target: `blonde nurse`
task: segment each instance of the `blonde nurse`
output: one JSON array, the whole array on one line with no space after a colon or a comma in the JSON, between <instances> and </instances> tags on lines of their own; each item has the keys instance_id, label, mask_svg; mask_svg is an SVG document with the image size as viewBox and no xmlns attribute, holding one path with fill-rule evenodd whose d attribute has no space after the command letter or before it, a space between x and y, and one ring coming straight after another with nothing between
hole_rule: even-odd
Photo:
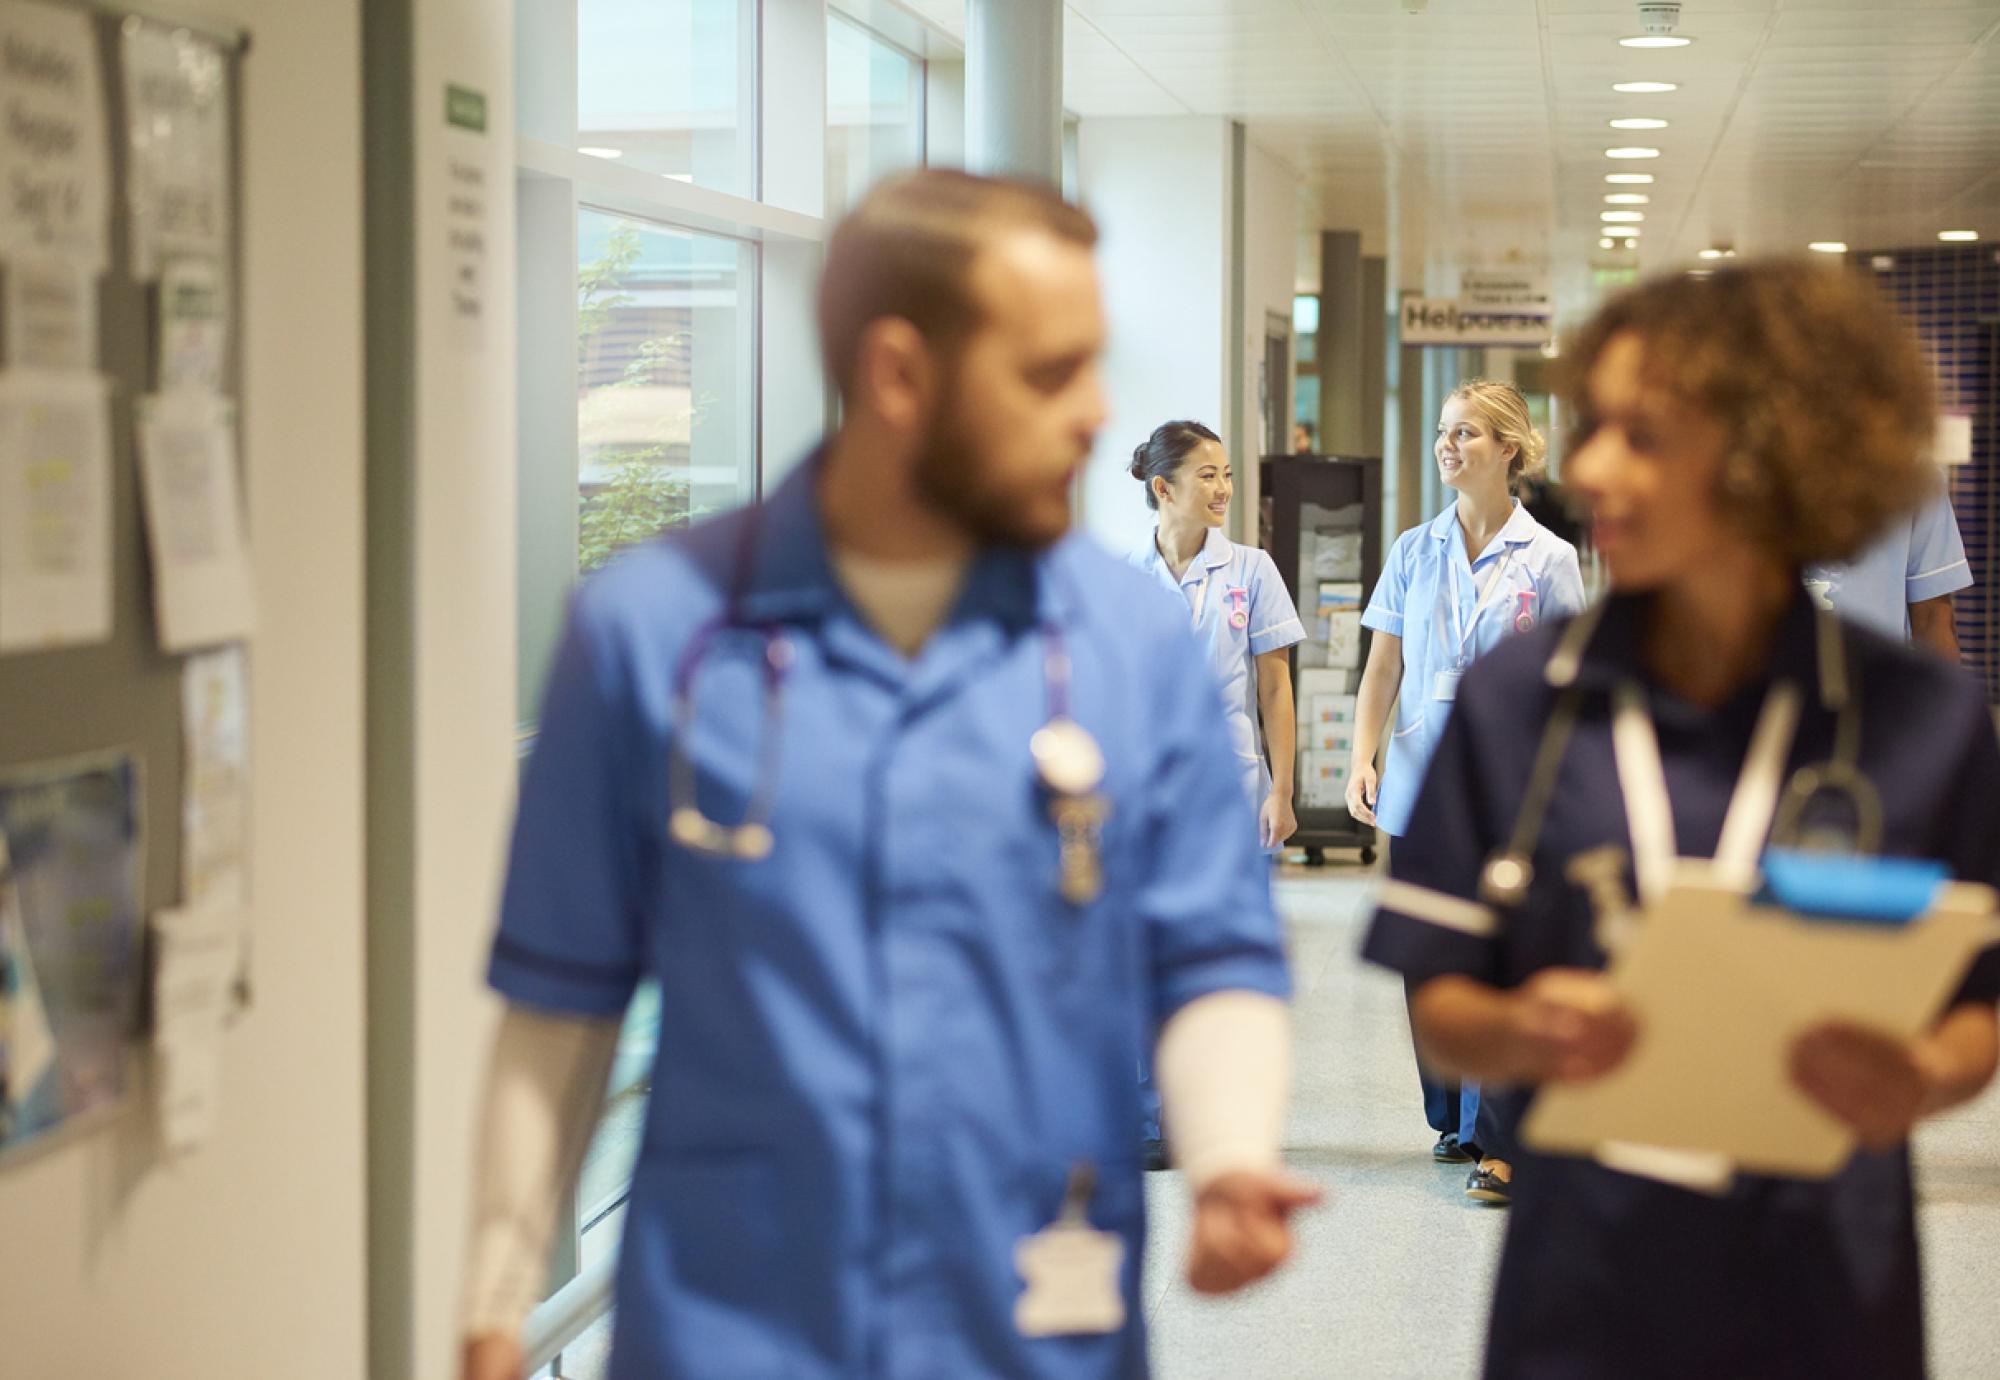
<instances>
[{"instance_id":1,"label":"blonde nurse","mask_svg":"<svg viewBox=\"0 0 2000 1380\"><path fill-rule=\"evenodd\" d=\"M1404 835L1433 750L1451 712L1461 674L1473 659L1514 633L1582 611L1584 598L1576 549L1541 525L1513 495L1516 484L1542 471L1546 444L1534 428L1523 395L1511 384L1474 379L1456 388L1442 408L1433 451L1442 483L1456 494L1453 503L1431 522L1405 532L1395 544L1361 622L1375 634L1359 689L1347 804L1351 815L1396 839ZM1420 1067L1427 1118L1438 1137L1431 1153L1439 1163L1473 1163L1465 1192L1475 1200L1504 1205L1510 1194L1509 1136L1469 1083L1461 1087L1435 1081ZM1397 712L1386 763L1378 777L1374 762L1392 704Z\"/></svg>"}]
</instances>

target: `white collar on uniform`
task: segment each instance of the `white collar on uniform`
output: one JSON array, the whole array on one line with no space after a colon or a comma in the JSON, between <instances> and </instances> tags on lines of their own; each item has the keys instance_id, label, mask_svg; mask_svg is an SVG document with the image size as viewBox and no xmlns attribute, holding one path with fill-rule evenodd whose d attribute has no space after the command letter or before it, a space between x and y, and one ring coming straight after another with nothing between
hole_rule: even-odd
<instances>
[{"instance_id":1,"label":"white collar on uniform","mask_svg":"<svg viewBox=\"0 0 2000 1380\"><path fill-rule=\"evenodd\" d=\"M1478 561L1495 554L1498 545L1521 546L1531 543L1541 529L1540 524L1516 497L1511 515L1493 541L1479 556ZM1432 537L1440 542L1458 539L1461 530L1457 521L1456 500L1428 525Z\"/></svg>"}]
</instances>

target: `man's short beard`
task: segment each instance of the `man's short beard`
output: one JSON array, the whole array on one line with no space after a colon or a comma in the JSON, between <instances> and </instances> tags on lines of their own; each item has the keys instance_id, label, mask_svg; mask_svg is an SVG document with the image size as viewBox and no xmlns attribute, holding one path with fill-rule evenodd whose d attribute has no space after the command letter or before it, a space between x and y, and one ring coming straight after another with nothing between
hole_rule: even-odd
<instances>
[{"instance_id":1,"label":"man's short beard","mask_svg":"<svg viewBox=\"0 0 2000 1380\"><path fill-rule=\"evenodd\" d=\"M915 487L919 497L936 512L953 522L978 544L1033 551L1052 545L1063 533L1052 533L1025 525L1016 503L990 485L985 450L964 422L959 404L956 373L946 380L933 421L920 446L914 472Z\"/></svg>"}]
</instances>

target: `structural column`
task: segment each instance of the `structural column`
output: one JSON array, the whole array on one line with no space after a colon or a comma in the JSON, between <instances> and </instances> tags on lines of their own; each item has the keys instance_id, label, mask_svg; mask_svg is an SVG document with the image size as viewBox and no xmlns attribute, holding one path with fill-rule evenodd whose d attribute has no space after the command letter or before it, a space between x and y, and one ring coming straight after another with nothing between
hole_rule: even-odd
<instances>
[{"instance_id":1,"label":"structural column","mask_svg":"<svg viewBox=\"0 0 2000 1380\"><path fill-rule=\"evenodd\" d=\"M1365 417L1364 363L1369 346L1366 323L1373 306L1365 300L1360 235L1352 231L1326 231L1321 234L1321 297L1319 337L1320 397L1320 449L1327 454L1350 456L1370 455Z\"/></svg>"},{"instance_id":2,"label":"structural column","mask_svg":"<svg viewBox=\"0 0 2000 1380\"><path fill-rule=\"evenodd\" d=\"M1061 185L1063 0L968 0L966 12L966 164L971 171L1039 179Z\"/></svg>"}]
</instances>

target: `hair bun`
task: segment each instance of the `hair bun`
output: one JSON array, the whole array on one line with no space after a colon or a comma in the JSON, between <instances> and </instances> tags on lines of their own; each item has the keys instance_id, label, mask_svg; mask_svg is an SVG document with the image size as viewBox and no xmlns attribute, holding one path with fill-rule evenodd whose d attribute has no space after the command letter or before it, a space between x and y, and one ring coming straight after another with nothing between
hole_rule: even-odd
<instances>
[{"instance_id":1,"label":"hair bun","mask_svg":"<svg viewBox=\"0 0 2000 1380\"><path fill-rule=\"evenodd\" d=\"M1151 441L1142 443L1134 449L1133 456L1128 471L1133 478L1141 481L1145 480L1145 472L1148 449Z\"/></svg>"}]
</instances>

